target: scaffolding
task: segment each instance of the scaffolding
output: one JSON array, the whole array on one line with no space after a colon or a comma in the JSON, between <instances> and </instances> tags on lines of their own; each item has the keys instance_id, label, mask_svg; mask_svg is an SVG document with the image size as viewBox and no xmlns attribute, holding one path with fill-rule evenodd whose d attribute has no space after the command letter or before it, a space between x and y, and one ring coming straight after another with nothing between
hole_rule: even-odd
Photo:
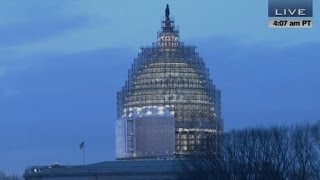
<instances>
[{"instance_id":1,"label":"scaffolding","mask_svg":"<svg viewBox=\"0 0 320 180\"><path fill-rule=\"evenodd\" d=\"M197 146L204 147L203 139L209 136L213 136L217 139L218 133L222 132L223 127L221 116L221 92L214 86L212 81L209 76L209 70L205 65L203 60L196 51L196 47L186 45L180 42L178 30L175 29L174 22L168 16L162 23L162 31L158 32L157 42L148 47L141 47L141 51L128 72L128 79L122 89L117 94L117 114L118 120L127 116L127 153L133 153L134 145L133 141L134 137L132 116L131 116L133 109L151 107L171 107L176 119L175 126L175 156L193 154L197 150ZM215 145L217 146L217 140Z\"/></svg>"}]
</instances>

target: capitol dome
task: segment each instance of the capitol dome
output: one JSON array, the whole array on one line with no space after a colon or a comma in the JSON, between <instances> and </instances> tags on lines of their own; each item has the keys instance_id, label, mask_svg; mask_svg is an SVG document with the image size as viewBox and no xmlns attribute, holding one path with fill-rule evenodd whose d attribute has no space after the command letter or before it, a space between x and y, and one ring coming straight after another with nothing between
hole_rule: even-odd
<instances>
[{"instance_id":1,"label":"capitol dome","mask_svg":"<svg viewBox=\"0 0 320 180\"><path fill-rule=\"evenodd\" d=\"M141 50L128 73L128 79L122 89L117 94L117 109L116 136L116 147L117 159L152 158L172 158L192 154L196 152L198 146L202 147L216 144L214 142L202 141L208 137L216 137L222 130L222 125L220 101L220 91L215 88L212 81L209 76L209 70L205 65L204 61L195 50L195 46L190 46L180 42L179 33L174 26L174 22L170 17L169 7L167 6L165 19L162 23L162 29L158 34L157 42L148 47L142 47Z\"/></svg>"}]
</instances>

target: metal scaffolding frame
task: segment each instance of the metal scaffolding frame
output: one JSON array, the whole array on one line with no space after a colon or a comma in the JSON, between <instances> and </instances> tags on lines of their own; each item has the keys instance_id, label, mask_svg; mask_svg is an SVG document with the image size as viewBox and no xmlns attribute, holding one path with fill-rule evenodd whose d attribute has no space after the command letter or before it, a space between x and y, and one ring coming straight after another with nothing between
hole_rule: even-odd
<instances>
[{"instance_id":1,"label":"metal scaffolding frame","mask_svg":"<svg viewBox=\"0 0 320 180\"><path fill-rule=\"evenodd\" d=\"M219 133L223 131L223 124L221 116L221 94L220 90L216 89L212 81L209 76L209 70L205 65L203 60L196 51L196 47L186 45L179 40L179 33L174 26L174 22L167 17L162 23L162 31L158 32L157 42L148 47L141 47L141 51L135 59L128 73L128 79L122 89L117 94L117 118L127 117L127 153L132 155L134 147L133 141L134 137L132 116L131 116L133 109L149 107L171 107L176 119L175 128L175 156L194 154L198 147L203 147L210 146L207 141L205 144L203 140L210 136L215 136L216 141L212 143L218 144L217 137Z\"/></svg>"}]
</instances>

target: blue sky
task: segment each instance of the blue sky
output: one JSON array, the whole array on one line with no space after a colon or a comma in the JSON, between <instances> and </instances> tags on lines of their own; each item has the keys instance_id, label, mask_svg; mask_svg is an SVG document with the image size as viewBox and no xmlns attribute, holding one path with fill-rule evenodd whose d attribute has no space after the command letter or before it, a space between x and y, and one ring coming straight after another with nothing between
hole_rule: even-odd
<instances>
[{"instance_id":1,"label":"blue sky","mask_svg":"<svg viewBox=\"0 0 320 180\"><path fill-rule=\"evenodd\" d=\"M1 0L0 6L0 169L10 173L21 173L29 165L46 165L58 162L65 164L82 164L82 156L78 143L85 139L87 146L87 162L92 163L107 160L114 160L114 122L116 118L116 92L120 89L127 77L127 71L139 51L140 46L149 45L156 40L156 33L160 28L160 21L163 16L166 3L170 4L171 13L180 29L181 40L188 44L197 45L197 50L204 59L214 82L222 91L222 109L226 130L260 125L287 124L320 120L320 70L320 32L318 11L314 11L314 27L310 29L268 29L267 24L267 1L247 0L240 1L236 0L171 1L154 1L140 0L134 1L76 0L54 0L50 1L36 0ZM319 7L319 1L314 1L314 7Z\"/></svg>"}]
</instances>

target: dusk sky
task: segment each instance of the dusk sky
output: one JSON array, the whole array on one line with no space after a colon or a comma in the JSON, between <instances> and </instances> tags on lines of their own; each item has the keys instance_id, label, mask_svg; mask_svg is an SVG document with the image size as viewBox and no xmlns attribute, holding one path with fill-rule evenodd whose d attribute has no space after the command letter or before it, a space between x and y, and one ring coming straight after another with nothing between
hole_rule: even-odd
<instances>
[{"instance_id":1,"label":"dusk sky","mask_svg":"<svg viewBox=\"0 0 320 180\"><path fill-rule=\"evenodd\" d=\"M141 46L147 46L156 41L156 34L160 29L160 22L164 15L165 6L169 2L171 14L180 30L180 39L187 44L196 45L197 49L210 71L210 75L216 85L222 92L222 112L225 130L240 128L281 124L291 125L295 123L314 122L320 120L320 17L316 7L320 7L320 1L314 1L314 27L310 29L271 29L267 27L268 4L267 0L207 0L197 1L175 0L158 1L142 0L129 1L85 0L0 0L0 170L10 173L22 174L25 168L32 165L48 165L58 162L62 164L82 164L82 154L78 145L84 140L86 144L87 163L92 163L115 159L114 134L116 115L116 94L127 78L127 73Z\"/></svg>"}]
</instances>

